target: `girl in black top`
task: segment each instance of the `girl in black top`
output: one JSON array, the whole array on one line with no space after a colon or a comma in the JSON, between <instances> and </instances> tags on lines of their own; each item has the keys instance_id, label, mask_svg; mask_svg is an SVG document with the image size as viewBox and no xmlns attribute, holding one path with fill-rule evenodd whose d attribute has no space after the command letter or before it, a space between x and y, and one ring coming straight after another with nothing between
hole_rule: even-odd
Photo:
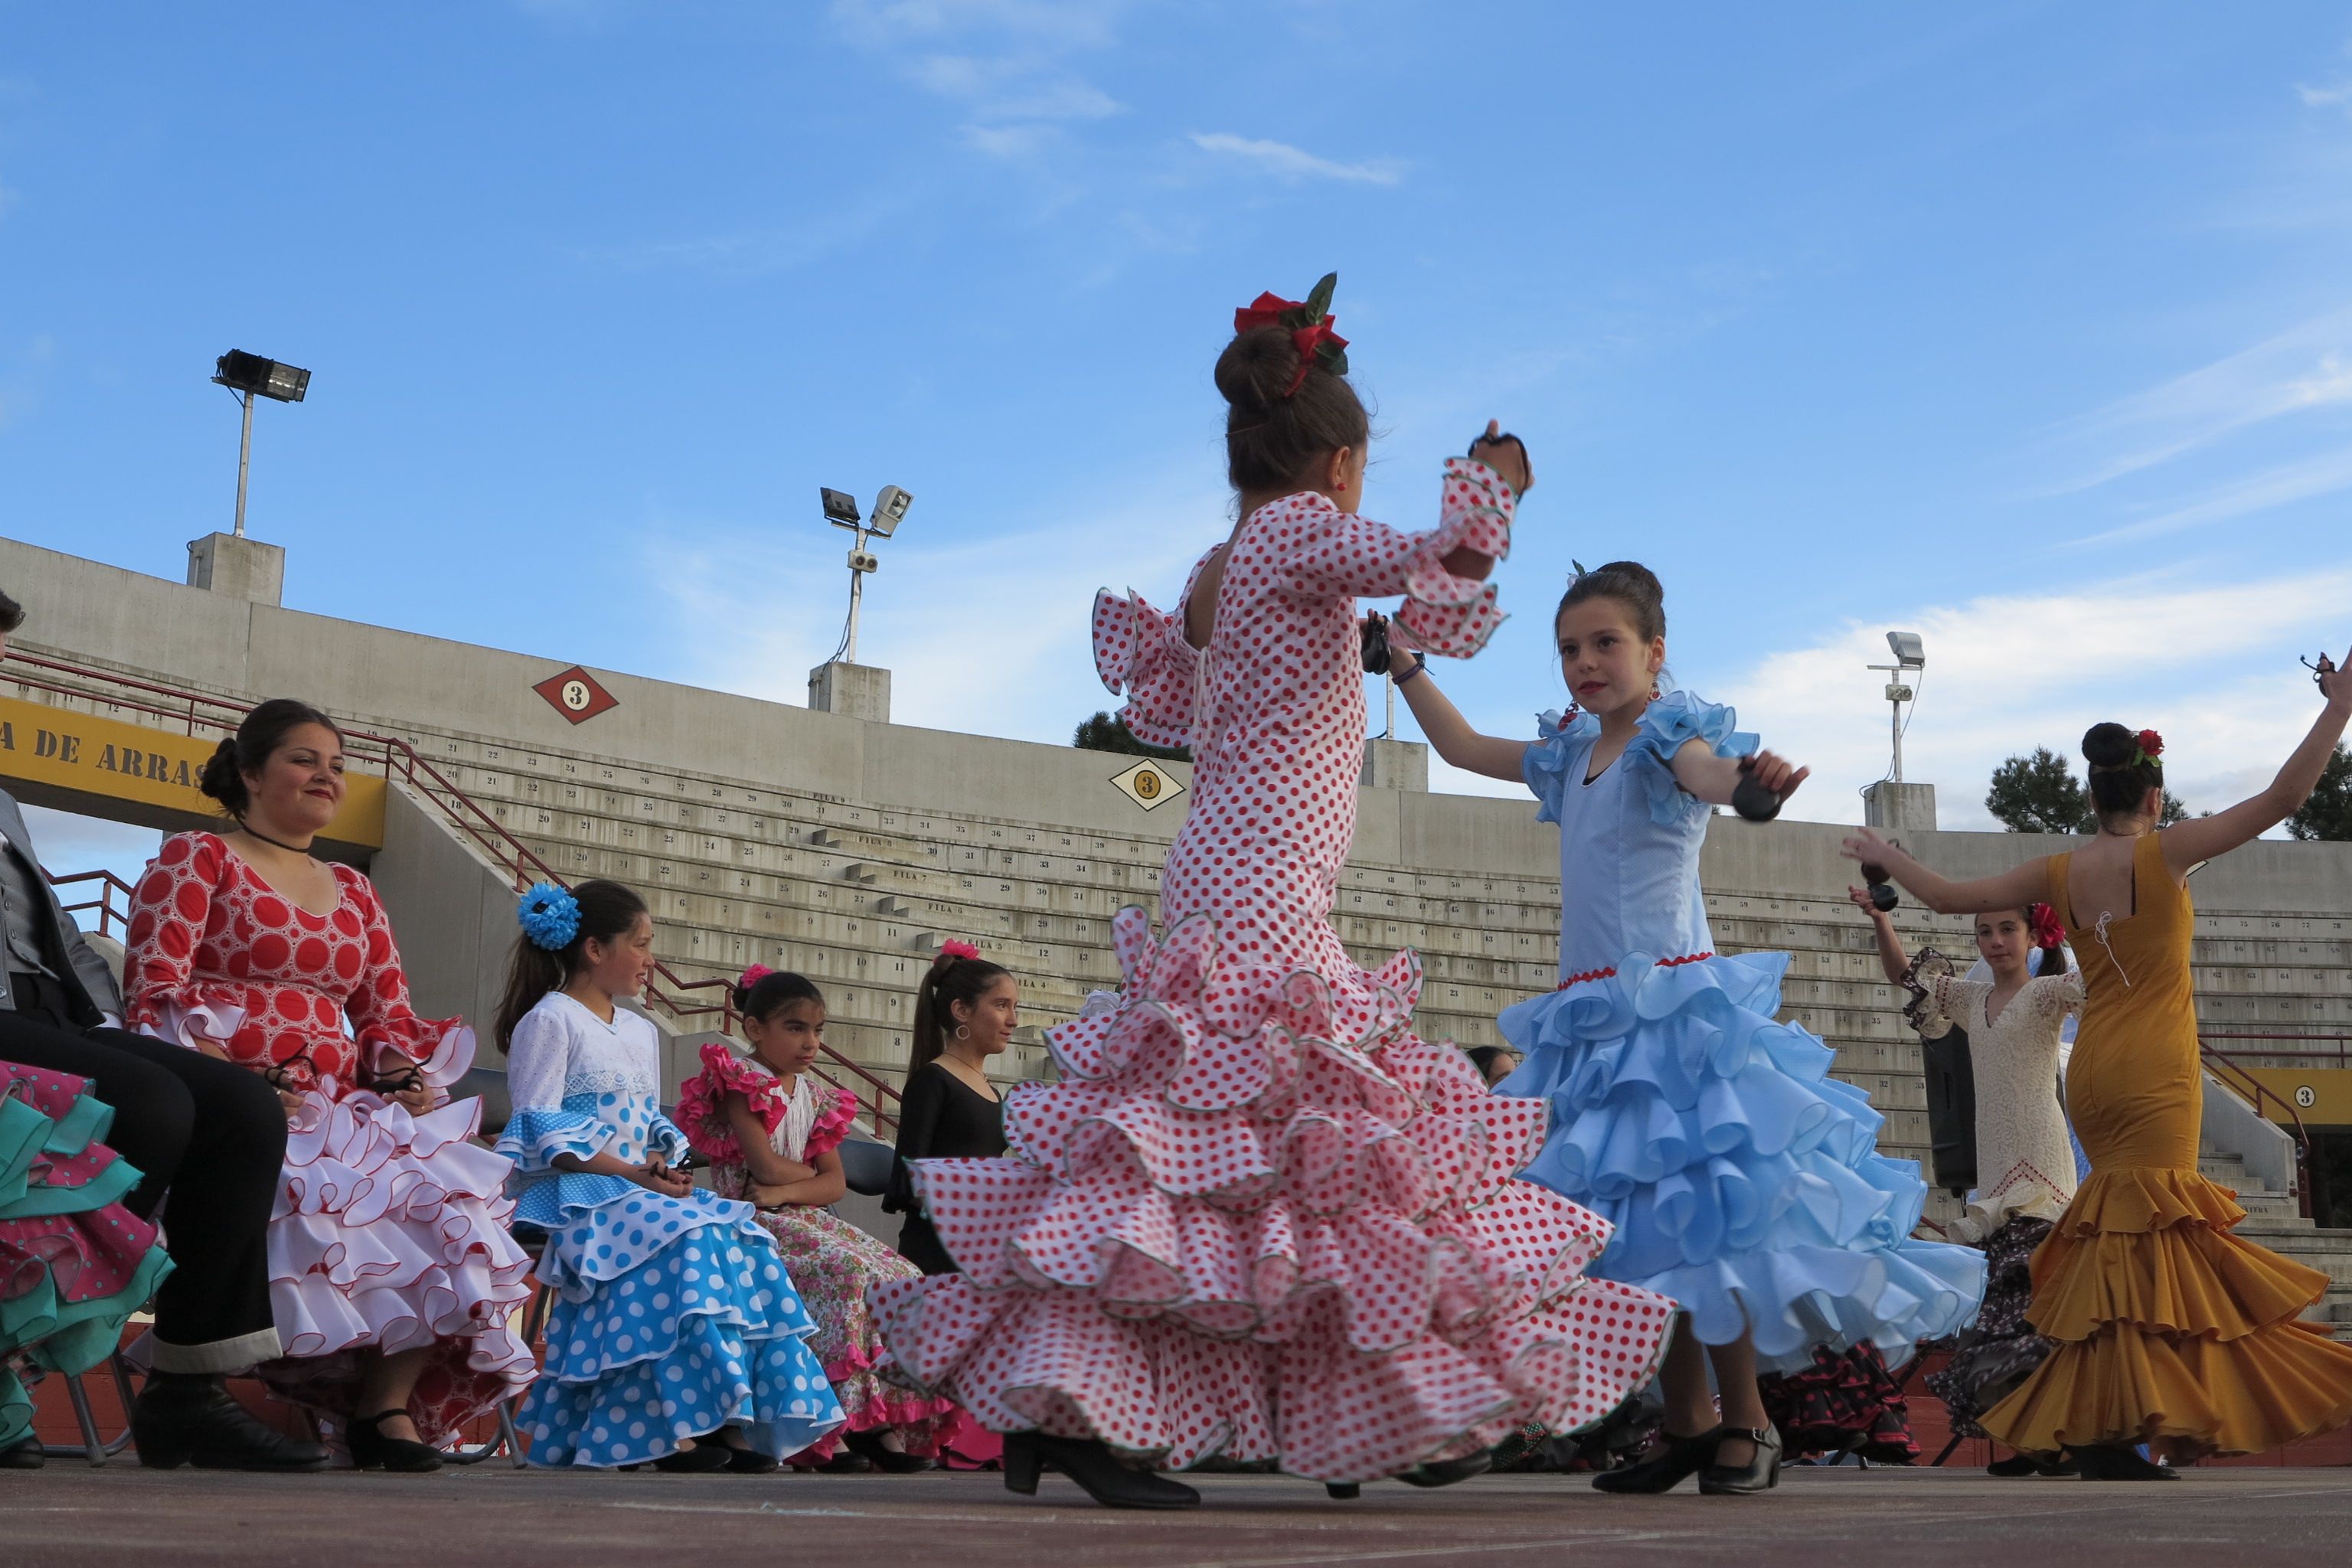
<instances>
[{"instance_id":1,"label":"girl in black top","mask_svg":"<svg viewBox=\"0 0 2352 1568\"><path fill-rule=\"evenodd\" d=\"M908 1075L902 1096L895 1172L883 1208L906 1215L898 1251L929 1276L958 1271L921 1207L909 1162L927 1159L997 1157L1005 1152L1001 1095L984 1074L988 1058L1005 1050L1018 1024L1018 983L1005 969L980 958L976 948L959 941L946 942L918 991Z\"/></svg>"}]
</instances>

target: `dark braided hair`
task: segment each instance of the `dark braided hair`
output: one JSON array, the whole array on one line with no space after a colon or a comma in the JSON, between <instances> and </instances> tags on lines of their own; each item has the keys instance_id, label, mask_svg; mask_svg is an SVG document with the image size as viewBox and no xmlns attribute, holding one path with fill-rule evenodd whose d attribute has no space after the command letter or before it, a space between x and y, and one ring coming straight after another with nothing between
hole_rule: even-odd
<instances>
[{"instance_id":1,"label":"dark braided hair","mask_svg":"<svg viewBox=\"0 0 2352 1568\"><path fill-rule=\"evenodd\" d=\"M2139 734L2112 721L2095 724L2083 736L2082 752L2088 764L2087 782L2094 809L2102 823L2138 816L2149 789L2161 789L2164 780L2162 763L2155 757L2144 755Z\"/></svg>"},{"instance_id":2,"label":"dark braided hair","mask_svg":"<svg viewBox=\"0 0 2352 1568\"><path fill-rule=\"evenodd\" d=\"M1634 561L1617 561L1574 577L1555 611L1555 626L1569 608L1594 598L1609 598L1624 605L1635 631L1646 642L1665 635L1666 618L1663 605L1664 592L1661 582L1648 568Z\"/></svg>"},{"instance_id":3,"label":"dark braided hair","mask_svg":"<svg viewBox=\"0 0 2352 1568\"><path fill-rule=\"evenodd\" d=\"M750 984L737 984L731 994L734 1007L740 1016L759 1020L763 1024L773 1018L784 1006L796 1002L812 1001L821 1007L826 1005L822 993L814 984L799 973L770 970L762 973Z\"/></svg>"},{"instance_id":4,"label":"dark braided hair","mask_svg":"<svg viewBox=\"0 0 2352 1568\"><path fill-rule=\"evenodd\" d=\"M1229 404L1226 439L1229 481L1238 492L1263 491L1302 482L1314 460L1342 447L1364 453L1370 439L1369 416L1350 383L1315 360L1297 392L1285 395L1300 371L1300 355L1289 331L1268 324L1237 334L1221 353L1214 371L1215 384Z\"/></svg>"},{"instance_id":5,"label":"dark braided hair","mask_svg":"<svg viewBox=\"0 0 2352 1568\"><path fill-rule=\"evenodd\" d=\"M291 731L307 725L321 726L341 739L340 728L321 710L299 700L282 698L265 700L247 713L233 735L221 741L200 772L198 786L202 793L218 802L226 813L241 821L252 804L245 775L260 773Z\"/></svg>"}]
</instances>

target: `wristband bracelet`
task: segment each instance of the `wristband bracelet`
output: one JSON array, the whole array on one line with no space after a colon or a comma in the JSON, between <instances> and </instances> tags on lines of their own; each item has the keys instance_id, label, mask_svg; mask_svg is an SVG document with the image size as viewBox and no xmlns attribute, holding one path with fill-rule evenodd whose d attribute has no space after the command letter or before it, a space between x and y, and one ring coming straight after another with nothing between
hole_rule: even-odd
<instances>
[{"instance_id":1,"label":"wristband bracelet","mask_svg":"<svg viewBox=\"0 0 2352 1568\"><path fill-rule=\"evenodd\" d=\"M1416 652L1416 662L1412 670L1395 677L1395 684L1401 687L1426 672L1426 658Z\"/></svg>"}]
</instances>

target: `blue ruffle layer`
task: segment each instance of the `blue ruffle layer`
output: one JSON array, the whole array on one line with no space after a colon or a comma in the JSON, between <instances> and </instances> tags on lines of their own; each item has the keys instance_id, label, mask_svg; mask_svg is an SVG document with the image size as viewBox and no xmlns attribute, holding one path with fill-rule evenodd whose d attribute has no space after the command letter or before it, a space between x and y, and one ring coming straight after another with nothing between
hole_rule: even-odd
<instances>
[{"instance_id":1,"label":"blue ruffle layer","mask_svg":"<svg viewBox=\"0 0 2352 1568\"><path fill-rule=\"evenodd\" d=\"M1918 1341L1954 1332L1974 1318L1983 1292L1984 1256L1973 1249L1911 1239L1927 1193L1916 1162L1889 1160L1874 1152L1880 1117L1862 1091L1826 1076L1834 1053L1801 1027L1773 1021L1788 955L1760 952L1659 968L1653 954L1633 953L1618 961L1617 974L1513 1005L1499 1019L1504 1035L1527 1059L1496 1092L1551 1100L1551 1134L1523 1175L1611 1219L1618 1230L1593 1273L1670 1295L1685 1308L1703 1342L1727 1343L1751 1328L1763 1371L1801 1370L1818 1343L1840 1352L1866 1339L1898 1365Z\"/></svg>"},{"instance_id":2,"label":"blue ruffle layer","mask_svg":"<svg viewBox=\"0 0 2352 1568\"><path fill-rule=\"evenodd\" d=\"M545 1370L527 1398L519 1425L530 1436L533 1465L604 1467L647 1461L674 1451L680 1441L737 1424L760 1451L778 1456L798 1452L844 1425L845 1419L807 1339L814 1331L767 1232L755 1228L756 1241L724 1225L696 1229L620 1277L597 1284L583 1299L560 1298L549 1318Z\"/></svg>"},{"instance_id":3,"label":"blue ruffle layer","mask_svg":"<svg viewBox=\"0 0 2352 1568\"><path fill-rule=\"evenodd\" d=\"M1738 731L1735 708L1706 702L1677 689L1649 702L1619 765L1638 771L1654 821L1664 826L1711 813L1714 807L1682 790L1671 771L1674 756L1692 739L1704 740L1717 757L1742 757L1756 753L1761 742L1758 733ZM1522 761L1522 777L1539 801L1538 821L1558 823L1570 761L1584 756L1588 742L1600 735L1599 716L1583 710L1566 720L1557 710L1538 714L1539 739L1528 747Z\"/></svg>"}]
</instances>

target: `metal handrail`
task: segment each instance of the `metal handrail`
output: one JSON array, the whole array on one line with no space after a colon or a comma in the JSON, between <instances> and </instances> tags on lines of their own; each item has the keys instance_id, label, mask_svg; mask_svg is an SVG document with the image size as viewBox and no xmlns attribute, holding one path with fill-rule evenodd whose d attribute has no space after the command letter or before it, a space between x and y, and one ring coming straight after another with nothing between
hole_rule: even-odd
<instances>
[{"instance_id":1,"label":"metal handrail","mask_svg":"<svg viewBox=\"0 0 2352 1568\"><path fill-rule=\"evenodd\" d=\"M2292 1123L2295 1155L2294 1193L2299 1216L2307 1219L2315 1218L2310 1174L2312 1153L2310 1136L2296 1107L2221 1054L2206 1048L2201 1037L2199 1043L2201 1060L2221 1083L2261 1111L2266 1103L2277 1106Z\"/></svg>"},{"instance_id":2,"label":"metal handrail","mask_svg":"<svg viewBox=\"0 0 2352 1568\"><path fill-rule=\"evenodd\" d=\"M121 921L127 940L130 921L128 909L136 889L110 871L103 868L59 876L51 874L43 867L43 875L53 888L61 888L70 884L94 880L100 883L97 897L79 903L61 903L61 909L69 915L93 910L98 912L99 934L107 935L110 922ZM123 895L125 908L119 912L113 908L112 896L118 890Z\"/></svg>"},{"instance_id":3,"label":"metal handrail","mask_svg":"<svg viewBox=\"0 0 2352 1568\"><path fill-rule=\"evenodd\" d=\"M502 869L511 867L511 887L519 893L538 879L566 887L569 883L475 799L404 740L347 729L343 740L382 749L375 756L354 746L352 755L375 763L388 781L398 779L438 806L455 826L469 835ZM184 710L8 673L0 677L15 684L184 721L191 736L197 725L233 731L253 705L14 649L6 662L48 669L185 703ZM687 981L656 959L653 974L675 994L720 987L723 995L717 1005L695 1004L649 984L646 997L677 1019L717 1014L722 1034L733 1035L737 1015L731 1002L732 984L723 979ZM877 1132L899 1121L893 1109L901 1097L895 1088L827 1043L820 1045L825 1062L863 1082L869 1093L862 1096L822 1068L813 1069L822 1082L868 1101L868 1117ZM79 873L65 881L103 877L128 895L133 890L106 871ZM221 710L218 714L197 711L200 704Z\"/></svg>"}]
</instances>

